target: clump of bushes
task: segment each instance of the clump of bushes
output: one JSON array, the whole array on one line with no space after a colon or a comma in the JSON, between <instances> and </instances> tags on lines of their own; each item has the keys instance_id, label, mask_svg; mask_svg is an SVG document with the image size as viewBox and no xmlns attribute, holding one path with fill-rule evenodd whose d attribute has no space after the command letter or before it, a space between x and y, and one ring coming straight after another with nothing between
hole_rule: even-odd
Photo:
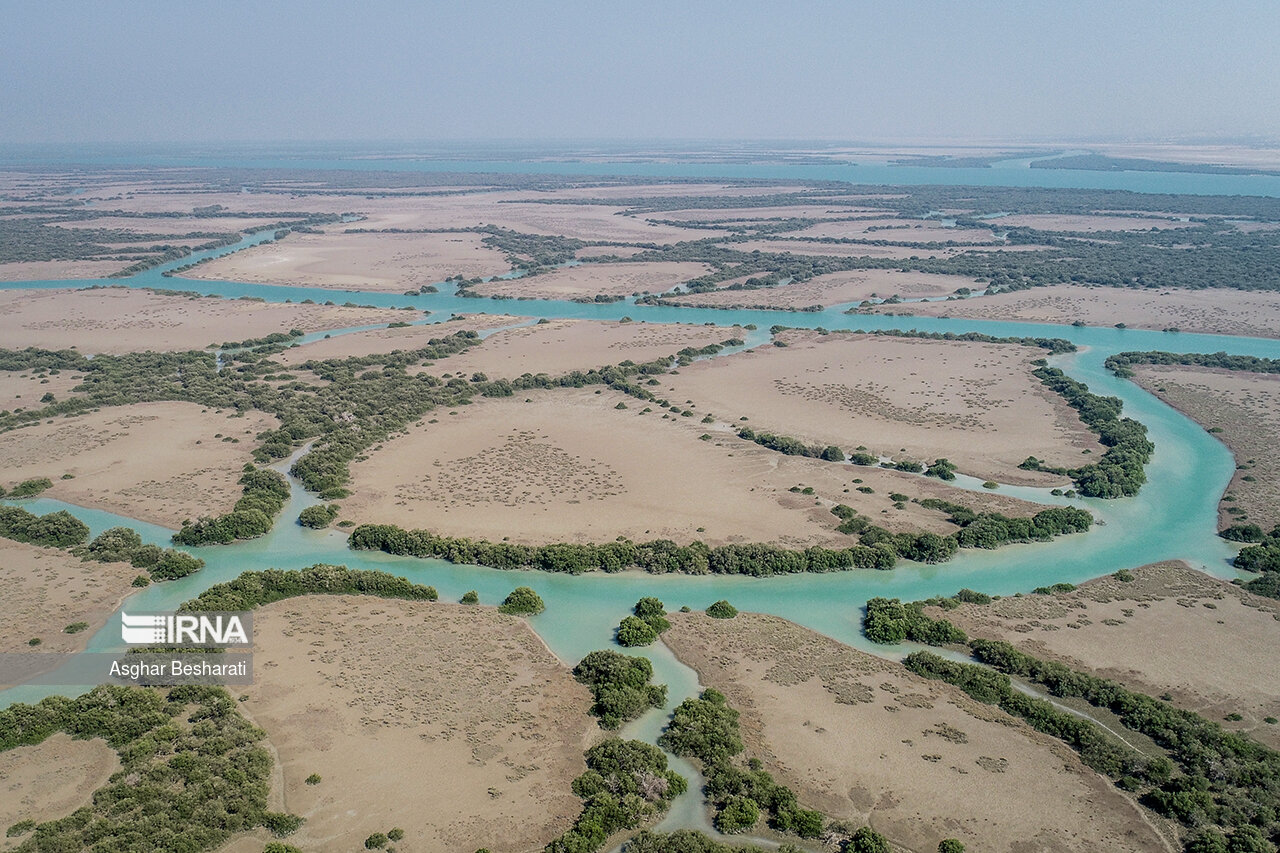
<instances>
[{"instance_id":1,"label":"clump of bushes","mask_svg":"<svg viewBox=\"0 0 1280 853\"><path fill-rule=\"evenodd\" d=\"M933 645L961 644L967 642L967 634L946 619L932 619L924 614L922 602L901 603L899 599L876 597L867 601L863 624L864 635L875 643L894 644L908 640Z\"/></svg>"},{"instance_id":2,"label":"clump of bushes","mask_svg":"<svg viewBox=\"0 0 1280 853\"><path fill-rule=\"evenodd\" d=\"M247 464L239 483L243 488L243 493L231 512L215 518L205 517L185 525L172 537L175 544L193 546L212 544L228 544L234 541L256 538L270 531L274 516L282 510L290 495L288 483L283 476L277 472Z\"/></svg>"},{"instance_id":3,"label":"clump of bushes","mask_svg":"<svg viewBox=\"0 0 1280 853\"><path fill-rule=\"evenodd\" d=\"M639 600L633 610L633 615L624 617L617 630L617 639L620 645L631 647L648 645L655 641L659 635L670 627L670 623L665 617L665 606L658 598L646 597Z\"/></svg>"},{"instance_id":4,"label":"clump of bushes","mask_svg":"<svg viewBox=\"0 0 1280 853\"><path fill-rule=\"evenodd\" d=\"M0 536L20 542L56 548L67 548L85 543L89 536L89 527L64 510L38 516L20 507L0 506Z\"/></svg>"},{"instance_id":5,"label":"clump of bushes","mask_svg":"<svg viewBox=\"0 0 1280 853\"><path fill-rule=\"evenodd\" d=\"M712 618L721 619L730 619L736 617L738 610L725 600L719 600L708 607L705 612Z\"/></svg>"},{"instance_id":6,"label":"clump of bushes","mask_svg":"<svg viewBox=\"0 0 1280 853\"><path fill-rule=\"evenodd\" d=\"M336 503L326 505L316 505L304 508L298 516L298 524L314 529L321 529L325 528L336 519L339 513L339 507Z\"/></svg>"},{"instance_id":7,"label":"clump of bushes","mask_svg":"<svg viewBox=\"0 0 1280 853\"><path fill-rule=\"evenodd\" d=\"M650 684L653 672L651 662L644 658L630 656L609 650L599 650L589 654L580 661L573 671L575 679L589 688L595 700L590 712L599 718L600 727L611 730L619 728L623 723L639 716L651 707L662 707L666 701L667 685Z\"/></svg>"},{"instance_id":8,"label":"clump of bushes","mask_svg":"<svg viewBox=\"0 0 1280 853\"><path fill-rule=\"evenodd\" d=\"M666 755L657 747L638 741L609 738L584 753L588 770L572 782L573 792L583 800L583 809L572 828L546 846L545 853L590 853L600 848L610 836L619 831L638 827L643 821L666 811L672 800L687 790L687 780L668 768Z\"/></svg>"},{"instance_id":9,"label":"clump of bushes","mask_svg":"<svg viewBox=\"0 0 1280 853\"><path fill-rule=\"evenodd\" d=\"M724 695L709 688L698 697L685 700L676 708L671 722L659 739L659 743L674 754L698 760L702 765L706 780L705 793L716 809L715 825L721 832L734 833L750 830L762 816L767 816L772 829L806 838L822 836L825 820L821 813L799 807L793 791L777 782L753 759L743 764L734 760L744 749L739 730L738 712L729 706Z\"/></svg>"},{"instance_id":10,"label":"clump of bushes","mask_svg":"<svg viewBox=\"0 0 1280 853\"><path fill-rule=\"evenodd\" d=\"M19 499L33 497L52 487L52 481L48 478L33 478L24 481L13 487L8 493L8 498Z\"/></svg>"},{"instance_id":11,"label":"clump of bushes","mask_svg":"<svg viewBox=\"0 0 1280 853\"><path fill-rule=\"evenodd\" d=\"M512 615L535 615L544 611L545 605L540 596L533 590L526 586L521 586L512 591L498 608L500 612Z\"/></svg>"}]
</instances>

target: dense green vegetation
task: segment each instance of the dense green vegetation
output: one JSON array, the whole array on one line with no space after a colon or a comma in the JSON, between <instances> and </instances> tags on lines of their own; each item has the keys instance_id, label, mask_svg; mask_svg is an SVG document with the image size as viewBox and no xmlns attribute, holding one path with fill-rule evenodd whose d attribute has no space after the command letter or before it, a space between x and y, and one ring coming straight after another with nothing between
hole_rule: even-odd
<instances>
[{"instance_id":1,"label":"dense green vegetation","mask_svg":"<svg viewBox=\"0 0 1280 853\"><path fill-rule=\"evenodd\" d=\"M1117 397L1104 397L1090 393L1088 386L1068 377L1060 370L1042 365L1033 372L1046 386L1063 397L1071 407L1077 410L1083 423L1098 435L1099 441L1109 448L1098 462L1073 469L1047 467L1035 457L1030 457L1018 466L1030 470L1047 471L1072 477L1080 494L1090 497L1112 498L1136 495L1146 480L1144 467L1155 448L1147 437L1146 426L1130 418L1120 418L1123 402Z\"/></svg>"},{"instance_id":2,"label":"dense green vegetation","mask_svg":"<svg viewBox=\"0 0 1280 853\"><path fill-rule=\"evenodd\" d=\"M194 522L187 523L172 537L175 544L192 546L210 544L228 544L234 541L256 538L269 532L275 516L282 510L290 495L288 481L278 472L257 468L251 464L246 464L244 473L238 482L243 486L243 494L230 512L216 518L204 517Z\"/></svg>"},{"instance_id":3,"label":"dense green vegetation","mask_svg":"<svg viewBox=\"0 0 1280 853\"><path fill-rule=\"evenodd\" d=\"M738 614L738 610L727 601L722 599L715 602L707 607L705 612L712 618L719 619L732 619Z\"/></svg>"},{"instance_id":4,"label":"dense green vegetation","mask_svg":"<svg viewBox=\"0 0 1280 853\"><path fill-rule=\"evenodd\" d=\"M0 536L16 541L49 547L68 548L85 543L89 536L89 527L64 510L38 516L20 507L0 506Z\"/></svg>"},{"instance_id":5,"label":"dense green vegetation","mask_svg":"<svg viewBox=\"0 0 1280 853\"><path fill-rule=\"evenodd\" d=\"M746 762L745 767L734 760L744 749L739 730L738 712L728 705L723 694L708 688L699 697L687 699L676 708L672 720L658 741L660 745L677 755L694 759L701 763L706 781L704 792L716 810L715 825L722 832L731 833L751 830L761 815L767 815L769 824L774 829L807 838L820 837L826 820L821 813L800 807L792 790L776 782L754 759Z\"/></svg>"},{"instance_id":6,"label":"dense green vegetation","mask_svg":"<svg viewBox=\"0 0 1280 853\"><path fill-rule=\"evenodd\" d=\"M875 597L867 601L862 625L864 633L873 642L885 644L896 644L907 640L932 645L962 644L968 641L967 634L945 619L932 619L923 613L924 602L901 603L898 598L890 599Z\"/></svg>"},{"instance_id":7,"label":"dense green vegetation","mask_svg":"<svg viewBox=\"0 0 1280 853\"><path fill-rule=\"evenodd\" d=\"M1194 366L1257 373L1280 373L1280 360L1241 355L1230 355L1224 352L1208 353L1175 353L1160 351L1148 351L1144 352L1128 351L1109 356L1104 365L1118 376L1133 377L1132 367L1140 364Z\"/></svg>"},{"instance_id":8,"label":"dense green vegetation","mask_svg":"<svg viewBox=\"0 0 1280 853\"><path fill-rule=\"evenodd\" d=\"M666 811L672 800L687 790L687 780L668 768L666 755L657 747L638 741L609 738L585 752L587 771L573 781L573 792L583 800L583 810L570 830L546 846L545 853L591 853L599 849L611 835L621 830L637 828L642 822Z\"/></svg>"},{"instance_id":9,"label":"dense green vegetation","mask_svg":"<svg viewBox=\"0 0 1280 853\"><path fill-rule=\"evenodd\" d=\"M835 446L807 445L795 438L765 432L757 433L750 427L740 427L737 433L738 437L755 443L786 455L796 455L836 462L842 462L846 459L844 452Z\"/></svg>"},{"instance_id":10,"label":"dense green vegetation","mask_svg":"<svg viewBox=\"0 0 1280 853\"><path fill-rule=\"evenodd\" d=\"M73 552L85 559L103 562L128 562L135 567L146 569L152 580L172 580L184 577L197 571L205 565L203 560L172 548L163 549L158 546L143 543L140 535L131 528L115 527L104 531L86 546L74 548Z\"/></svg>"},{"instance_id":11,"label":"dense green vegetation","mask_svg":"<svg viewBox=\"0 0 1280 853\"><path fill-rule=\"evenodd\" d=\"M952 534L962 548L994 549L1006 544L1022 542L1049 541L1055 536L1086 532L1092 527L1093 517L1088 511L1075 507L1054 507L1040 511L1030 517L1013 518L994 512L977 512L961 505L939 499L927 498L920 501L922 507L941 510L948 513L948 519L962 529Z\"/></svg>"},{"instance_id":12,"label":"dense green vegetation","mask_svg":"<svg viewBox=\"0 0 1280 853\"><path fill-rule=\"evenodd\" d=\"M1027 719L1034 727L1061 738L1078 750L1087 764L1119 781L1120 786L1140 792L1143 804L1190 827L1216 826L1232 832L1250 834L1249 826L1274 839L1280 832L1280 754L1192 712L1128 689L1113 681L1077 672L1061 664L1039 660L999 641L973 640L969 644L976 658L990 667L953 663L923 652L910 655L906 664L918 673L955 683L979 701L990 702ZM1010 686L1009 675L1029 680L1055 696L1078 698L1116 714L1125 726L1150 738L1167 756L1147 760L1120 744L1106 740L1097 728L1044 702L1021 695Z\"/></svg>"},{"instance_id":13,"label":"dense green vegetation","mask_svg":"<svg viewBox=\"0 0 1280 853\"><path fill-rule=\"evenodd\" d=\"M545 605L540 596L533 590L526 586L521 586L514 589L497 609L501 612L510 615L535 615L544 611Z\"/></svg>"},{"instance_id":14,"label":"dense green vegetation","mask_svg":"<svg viewBox=\"0 0 1280 853\"><path fill-rule=\"evenodd\" d=\"M233 835L262 827L283 836L301 825L301 817L267 811L272 758L261 742L266 735L238 713L234 699L221 687L184 686L162 691L104 685L74 699L52 696L35 705L15 704L0 711L0 750L40 743L58 731L79 739L101 738L117 752L122 766L87 804L66 817L23 828L17 835L31 834L14 849L27 853L79 850L112 851L148 850L193 853L219 848Z\"/></svg>"},{"instance_id":15,"label":"dense green vegetation","mask_svg":"<svg viewBox=\"0 0 1280 853\"><path fill-rule=\"evenodd\" d=\"M653 673L652 664L645 658L629 656L610 650L600 650L590 653L579 662L573 671L575 679L584 684L591 690L595 701L590 712L597 717L601 727L610 730L619 728L622 724L639 716L650 708L662 707L666 703L667 685L649 683Z\"/></svg>"},{"instance_id":16,"label":"dense green vegetation","mask_svg":"<svg viewBox=\"0 0 1280 853\"><path fill-rule=\"evenodd\" d=\"M303 570L270 569L259 571L246 571L233 580L211 586L196 598L183 603L180 609L184 611L243 611L286 598L316 594L355 594L411 600L436 601L439 596L433 587L414 584L405 578L378 571L349 569L345 566L316 564Z\"/></svg>"},{"instance_id":17,"label":"dense green vegetation","mask_svg":"<svg viewBox=\"0 0 1280 853\"><path fill-rule=\"evenodd\" d=\"M34 478L23 481L8 491L7 497L14 499L19 499L33 497L52 487L52 481L48 478Z\"/></svg>"},{"instance_id":18,"label":"dense green vegetation","mask_svg":"<svg viewBox=\"0 0 1280 853\"><path fill-rule=\"evenodd\" d=\"M859 544L886 552L895 558L900 557L926 563L938 563L948 561L960 547L992 549L1015 542L1047 541L1058 535L1067 535L1086 531L1092 526L1092 515L1085 510L1069 507L1045 509L1029 518L1012 518L993 512L977 513L961 505L932 498L920 501L921 506L948 512L950 521L961 529L945 537L932 533L913 534L908 532L894 533L874 524L847 505L841 504L832 507L831 513L841 519L837 531L859 537Z\"/></svg>"},{"instance_id":19,"label":"dense green vegetation","mask_svg":"<svg viewBox=\"0 0 1280 853\"><path fill-rule=\"evenodd\" d=\"M337 504L330 504L326 505L316 505L305 508L299 514L298 521L300 525L314 529L322 529L328 526L339 515L339 508Z\"/></svg>"},{"instance_id":20,"label":"dense green vegetation","mask_svg":"<svg viewBox=\"0 0 1280 853\"><path fill-rule=\"evenodd\" d=\"M894 566L894 554L887 549L864 546L835 550L813 547L801 550L790 550L766 544L726 545L712 548L698 541L682 547L666 539L637 544L625 539L601 544L557 544L530 546L439 536L424 530L407 531L393 525L360 525L350 533L349 546L358 550L379 550L393 554L445 559L458 564L482 565L502 569L526 568L575 574L592 571L618 572L632 567L655 573L722 574L745 574L759 577L800 572L822 572L866 568L888 569Z\"/></svg>"},{"instance_id":21,"label":"dense green vegetation","mask_svg":"<svg viewBox=\"0 0 1280 853\"><path fill-rule=\"evenodd\" d=\"M661 633L669 629L670 623L665 617L665 607L658 598L646 597L639 600L635 606L632 615L623 618L617 630L616 635L619 644L626 647L644 646L656 641Z\"/></svg>"},{"instance_id":22,"label":"dense green vegetation","mask_svg":"<svg viewBox=\"0 0 1280 853\"><path fill-rule=\"evenodd\" d=\"M1256 594L1272 598L1280 598L1280 525L1264 535L1260 527L1251 524L1231 526L1220 533L1225 538L1251 543L1242 548L1235 557L1234 564L1239 569L1261 573L1259 577L1246 581L1242 586L1247 590Z\"/></svg>"}]
</instances>

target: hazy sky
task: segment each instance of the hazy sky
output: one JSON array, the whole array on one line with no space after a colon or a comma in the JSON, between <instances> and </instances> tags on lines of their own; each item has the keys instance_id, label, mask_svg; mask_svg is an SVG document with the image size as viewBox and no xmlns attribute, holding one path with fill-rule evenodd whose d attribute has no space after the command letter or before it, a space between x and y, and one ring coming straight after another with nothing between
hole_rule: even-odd
<instances>
[{"instance_id":1,"label":"hazy sky","mask_svg":"<svg viewBox=\"0 0 1280 853\"><path fill-rule=\"evenodd\" d=\"M1046 138L1280 135L1280 5L1276 1L1022 2L854 2L643 2L538 2L441 2L240 0L0 0L0 142L524 138L818 138L866 140L897 138Z\"/></svg>"}]
</instances>

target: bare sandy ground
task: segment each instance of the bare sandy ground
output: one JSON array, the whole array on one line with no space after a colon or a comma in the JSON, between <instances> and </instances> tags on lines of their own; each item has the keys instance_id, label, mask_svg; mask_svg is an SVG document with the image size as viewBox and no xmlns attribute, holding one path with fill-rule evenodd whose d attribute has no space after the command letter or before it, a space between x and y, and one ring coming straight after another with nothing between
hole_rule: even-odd
<instances>
[{"instance_id":1,"label":"bare sandy ground","mask_svg":"<svg viewBox=\"0 0 1280 853\"><path fill-rule=\"evenodd\" d=\"M551 299L571 299L577 297L593 297L599 294L625 296L637 293L661 293L682 282L707 274L712 268L701 263L668 262L616 263L591 263L573 267L566 267L534 276L511 279L497 279L474 287L475 292L490 296L497 295Z\"/></svg>"},{"instance_id":2,"label":"bare sandy ground","mask_svg":"<svg viewBox=\"0 0 1280 853\"><path fill-rule=\"evenodd\" d=\"M254 436L277 425L275 417L253 410L242 416L219 413L191 403L165 402L112 407L71 418L63 418L0 434L0 466L8 485L33 477L48 477L55 485L44 495L170 527L178 527L183 520L228 512L242 493L237 482L256 442ZM73 475L73 479L60 479L64 473Z\"/></svg>"},{"instance_id":3,"label":"bare sandy ground","mask_svg":"<svg viewBox=\"0 0 1280 853\"><path fill-rule=\"evenodd\" d=\"M83 650L88 641L132 590L131 581L141 572L126 563L86 562L64 550L40 547L0 538L0 581L5 591L4 617L0 622L0 652L32 651L27 641L40 638L39 652L71 652ZM77 622L89 622L89 629L72 634L64 633L64 627Z\"/></svg>"},{"instance_id":4,"label":"bare sandy ground","mask_svg":"<svg viewBox=\"0 0 1280 853\"><path fill-rule=\"evenodd\" d=\"M114 216L107 215L93 219L69 221L49 224L70 229L117 229L136 232L159 234L185 234L195 232L206 233L210 232L229 233L257 229L280 222L279 218L221 216L209 217L170 218Z\"/></svg>"},{"instance_id":5,"label":"bare sandy ground","mask_svg":"<svg viewBox=\"0 0 1280 853\"><path fill-rule=\"evenodd\" d=\"M1031 851L1173 851L1137 806L1088 768L1066 746L943 683L916 677L897 664L863 653L777 617L743 613L731 620L714 620L700 613L671 615L672 629L662 637L681 661L697 669L701 683L720 690L740 713L747 748L782 782L794 788L802 804L856 823L865 821L905 850L933 850L942 838L957 837L971 849L1004 853Z\"/></svg>"},{"instance_id":6,"label":"bare sandy ground","mask_svg":"<svg viewBox=\"0 0 1280 853\"><path fill-rule=\"evenodd\" d=\"M47 393L53 394L58 401L79 395L71 390L82 382L84 374L65 370L55 374L34 371L28 372L0 371L0 409L32 408L39 407L41 398Z\"/></svg>"},{"instance_id":7,"label":"bare sandy ground","mask_svg":"<svg viewBox=\"0 0 1280 853\"><path fill-rule=\"evenodd\" d=\"M528 318L500 314L490 315L476 314L454 318L444 322L395 328L380 328L337 335L290 348L272 358L276 361L289 366L316 359L344 358L426 347L430 340L446 337L460 331L482 331L524 321Z\"/></svg>"},{"instance_id":8,"label":"bare sandy ground","mask_svg":"<svg viewBox=\"0 0 1280 853\"><path fill-rule=\"evenodd\" d=\"M481 235L469 233L395 234L343 234L347 228L378 227L367 223L330 226L324 234L292 234L283 240L252 247L204 264L182 273L183 277L397 293L442 281L449 276L460 274L467 278L500 275L511 269L502 253L480 244Z\"/></svg>"},{"instance_id":9,"label":"bare sandy ground","mask_svg":"<svg viewBox=\"0 0 1280 853\"><path fill-rule=\"evenodd\" d=\"M694 229L655 223L639 217L619 216L625 206L544 204L540 202L557 194L527 191L478 192L446 196L407 196L375 190L379 195L372 198L357 189L349 193L316 195L301 189L288 199L290 209L322 213L340 213L354 210L366 215L366 220L338 227L342 230L395 228L410 229L454 229L488 224L525 233L572 236L582 239L642 243L666 243L723 235L722 231ZM280 210L282 198L279 194L203 193L142 193L117 203L130 211L190 211L195 205L224 204L233 214L250 216ZM683 187L654 185L652 195L679 195L685 192ZM626 187L620 198L634 197L645 188ZM595 189L586 193L589 197L603 190ZM335 233L339 229L331 227L326 230Z\"/></svg>"},{"instance_id":10,"label":"bare sandy ground","mask_svg":"<svg viewBox=\"0 0 1280 853\"><path fill-rule=\"evenodd\" d=\"M1016 468L1029 454L1070 467L1081 463L1083 449L1101 453L1101 447L1067 406L1030 375L1030 364L1042 351L1017 345L964 343L791 331L781 337L787 348L767 346L682 368L678 375L663 378L672 398L692 399L701 407L736 417L746 415L755 430L773 432L820 444L834 444L849 452L863 444L873 453L929 463L940 456L950 459L965 473L1002 482L1026 484L1061 484L1061 479Z\"/></svg>"},{"instance_id":11,"label":"bare sandy ground","mask_svg":"<svg viewBox=\"0 0 1280 853\"><path fill-rule=\"evenodd\" d=\"M1019 226L1052 231L1096 232L1101 231L1145 231L1153 229L1173 229L1193 227L1195 223L1171 217L1146 217L1056 214L1015 214L993 220L996 226Z\"/></svg>"},{"instance_id":12,"label":"bare sandy ground","mask_svg":"<svg viewBox=\"0 0 1280 853\"><path fill-rule=\"evenodd\" d=\"M402 849L470 853L479 847L510 853L539 848L569 827L582 804L570 791L571 780L585 769L582 754L597 735L588 694L521 619L498 614L494 608L342 596L313 596L271 604L255 612L255 684L245 689L244 713L266 730L278 761L272 796L274 806L305 816L306 823L288 842L309 851L359 850L365 837L397 826L406 831ZM247 838L230 848L261 851L265 834L255 844ZM318 785L304 783L313 772L322 778Z\"/></svg>"},{"instance_id":13,"label":"bare sandy ground","mask_svg":"<svg viewBox=\"0 0 1280 853\"><path fill-rule=\"evenodd\" d=\"M1114 679L1149 695L1171 694L1174 702L1233 729L1243 730L1274 747L1280 746L1280 727L1262 722L1265 716L1280 716L1280 670L1260 663L1270 659L1280 630L1280 603L1245 592L1238 587L1193 570L1179 560L1132 569L1135 579L1127 583L1110 576L1094 580L1069 593L1002 598L988 605L963 605L954 610L928 609L978 636L1005 640L1038 657L1059 660L1071 666ZM1238 723L1223 719L1233 711L1245 717Z\"/></svg>"},{"instance_id":14,"label":"bare sandy ground","mask_svg":"<svg viewBox=\"0 0 1280 853\"><path fill-rule=\"evenodd\" d=\"M882 257L899 258L922 257L926 258L949 257L957 253L957 249L948 248L928 249L900 246L851 243L828 243L811 240L755 240L724 244L728 248L746 252L791 253L796 255L850 257Z\"/></svg>"},{"instance_id":15,"label":"bare sandy ground","mask_svg":"<svg viewBox=\"0 0 1280 853\"><path fill-rule=\"evenodd\" d=\"M440 411L372 451L367 460L352 465L354 495L343 501L343 517L359 522L390 523L452 535L531 543L610 541L621 534L639 542L665 537L682 543L697 539L712 544L766 541L794 547L817 544L843 548L854 540L833 530L838 522L829 510L836 503L848 504L891 530L953 531L944 515L909 502L897 510L889 495L897 491L912 497L939 497L1014 514L1030 514L1035 506L995 495L962 494L938 481L875 468L862 468L779 454L736 437L724 421L704 425L700 406L695 417L664 416L662 410L612 391L585 389L518 393L515 398L483 401L448 412ZM874 493L857 492L859 483Z\"/></svg>"},{"instance_id":16,"label":"bare sandy ground","mask_svg":"<svg viewBox=\"0 0 1280 853\"><path fill-rule=\"evenodd\" d=\"M129 262L117 261L34 261L23 262L0 263L0 281L33 281L94 279L105 278L127 266Z\"/></svg>"},{"instance_id":17,"label":"bare sandy ground","mask_svg":"<svg viewBox=\"0 0 1280 853\"><path fill-rule=\"evenodd\" d=\"M556 319L549 322L500 331L487 338L478 346L424 370L431 372L448 371L462 376L481 371L491 378L514 378L526 373L560 375L576 369L588 369L617 364L627 360L642 363L670 356L687 347L699 348L745 335L740 327L709 327L691 324L672 324L628 323Z\"/></svg>"},{"instance_id":18,"label":"bare sandy ground","mask_svg":"<svg viewBox=\"0 0 1280 853\"><path fill-rule=\"evenodd\" d=\"M119 769L118 755L102 740L73 740L68 734L56 733L38 745L20 747L0 753L0 826L8 827L21 820L49 821L64 817L90 801L93 791L106 783L111 775ZM11 849L31 837L26 835L18 838L0 837L0 849Z\"/></svg>"},{"instance_id":19,"label":"bare sandy ground","mask_svg":"<svg viewBox=\"0 0 1280 853\"><path fill-rule=\"evenodd\" d=\"M946 227L933 220L923 220L884 218L823 222L802 230L792 232L792 236L805 237L853 238L897 242L959 242L990 243L996 240L990 228L968 228Z\"/></svg>"},{"instance_id":20,"label":"bare sandy ground","mask_svg":"<svg viewBox=\"0 0 1280 853\"><path fill-rule=\"evenodd\" d=\"M895 295L911 298L948 296L961 286L980 287L974 280L957 276L880 269L840 272L816 276L808 281L752 290L728 290L668 297L680 304L727 308L735 306L761 306L773 308L803 308L813 305L828 306L860 302L873 297L886 298Z\"/></svg>"},{"instance_id":21,"label":"bare sandy ground","mask_svg":"<svg viewBox=\"0 0 1280 853\"><path fill-rule=\"evenodd\" d=\"M1247 466L1236 470L1219 507L1219 526L1224 527L1240 521L1252 521L1268 531L1280 523L1280 460L1276 459L1274 450L1280 443L1280 375L1248 373L1176 366L1140 366L1135 371L1135 381L1208 429L1219 428L1217 436L1232 452L1237 464ZM1227 512L1231 507L1243 510L1243 515Z\"/></svg>"},{"instance_id":22,"label":"bare sandy ground","mask_svg":"<svg viewBox=\"0 0 1280 853\"><path fill-rule=\"evenodd\" d=\"M163 294L125 288L102 288L89 290L0 291L0 338L9 349L33 346L51 349L76 348L85 353L119 353L139 351L179 351L202 348L226 341L238 341L296 328L306 332L406 319L407 311L261 302Z\"/></svg>"},{"instance_id":23,"label":"bare sandy ground","mask_svg":"<svg viewBox=\"0 0 1280 853\"><path fill-rule=\"evenodd\" d=\"M915 315L1050 323L1064 325L1080 320L1089 325L1106 326L1122 323L1135 328L1155 329L1178 328L1182 331L1260 337L1280 337L1280 293L1242 291L1223 289L1187 290L1142 290L1072 285L1055 285L958 301L878 307L870 310L882 313L910 313Z\"/></svg>"}]
</instances>

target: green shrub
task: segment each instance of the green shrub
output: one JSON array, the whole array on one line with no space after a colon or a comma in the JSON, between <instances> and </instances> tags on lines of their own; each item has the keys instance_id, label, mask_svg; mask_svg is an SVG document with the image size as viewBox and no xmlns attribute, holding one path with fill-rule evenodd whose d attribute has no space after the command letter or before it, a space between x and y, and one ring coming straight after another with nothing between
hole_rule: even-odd
<instances>
[{"instance_id":1,"label":"green shrub","mask_svg":"<svg viewBox=\"0 0 1280 853\"><path fill-rule=\"evenodd\" d=\"M616 635L618 643L625 647L634 647L650 645L659 638L658 632L646 621L636 616L625 616L617 628Z\"/></svg>"},{"instance_id":2,"label":"green shrub","mask_svg":"<svg viewBox=\"0 0 1280 853\"><path fill-rule=\"evenodd\" d=\"M746 797L737 796L730 798L715 816L714 823L717 830L726 834L730 834L743 832L753 827L759 819L759 809L754 800Z\"/></svg>"},{"instance_id":3,"label":"green shrub","mask_svg":"<svg viewBox=\"0 0 1280 853\"><path fill-rule=\"evenodd\" d=\"M721 619L730 619L736 617L738 610L725 600L719 600L708 607L705 612L712 618Z\"/></svg>"},{"instance_id":4,"label":"green shrub","mask_svg":"<svg viewBox=\"0 0 1280 853\"><path fill-rule=\"evenodd\" d=\"M476 590L470 590L463 594L459 602L466 605L474 605L479 603L479 597Z\"/></svg>"},{"instance_id":5,"label":"green shrub","mask_svg":"<svg viewBox=\"0 0 1280 853\"><path fill-rule=\"evenodd\" d=\"M81 621L69 624L63 628L64 633L71 634L79 633L85 630L89 627L89 623Z\"/></svg>"},{"instance_id":6,"label":"green shrub","mask_svg":"<svg viewBox=\"0 0 1280 853\"><path fill-rule=\"evenodd\" d=\"M500 612L513 615L535 615L542 612L545 608L545 604L538 594L529 587L521 586L512 591L498 608Z\"/></svg>"},{"instance_id":7,"label":"green shrub","mask_svg":"<svg viewBox=\"0 0 1280 853\"><path fill-rule=\"evenodd\" d=\"M364 847L369 850L378 849L385 847L389 840L388 836L383 833L379 832L371 835L364 840Z\"/></svg>"},{"instance_id":8,"label":"green shrub","mask_svg":"<svg viewBox=\"0 0 1280 853\"><path fill-rule=\"evenodd\" d=\"M34 478L23 481L15 487L8 493L8 497L14 499L27 498L35 496L52 487L53 483L49 478Z\"/></svg>"},{"instance_id":9,"label":"green shrub","mask_svg":"<svg viewBox=\"0 0 1280 853\"><path fill-rule=\"evenodd\" d=\"M938 844L938 853L964 853L965 849L965 845L957 839L945 839Z\"/></svg>"},{"instance_id":10,"label":"green shrub","mask_svg":"<svg viewBox=\"0 0 1280 853\"><path fill-rule=\"evenodd\" d=\"M405 833L403 829L396 826L387 832L387 836L390 841L399 841L403 839Z\"/></svg>"},{"instance_id":11,"label":"green shrub","mask_svg":"<svg viewBox=\"0 0 1280 853\"><path fill-rule=\"evenodd\" d=\"M891 853L891 849L887 840L884 836L868 827L864 826L855 831L846 848L849 853Z\"/></svg>"},{"instance_id":12,"label":"green shrub","mask_svg":"<svg viewBox=\"0 0 1280 853\"><path fill-rule=\"evenodd\" d=\"M317 785L322 781L322 777L316 773L311 773L305 780L305 784L310 785Z\"/></svg>"},{"instance_id":13,"label":"green shrub","mask_svg":"<svg viewBox=\"0 0 1280 853\"><path fill-rule=\"evenodd\" d=\"M597 717L602 728L616 729L626 722L639 716L652 707L662 707L666 701L666 685L650 684L653 672L651 662L644 658L630 656L609 650L598 650L590 653L581 660L573 670L575 679L589 687L595 700L590 712Z\"/></svg>"},{"instance_id":14,"label":"green shrub","mask_svg":"<svg viewBox=\"0 0 1280 853\"><path fill-rule=\"evenodd\" d=\"M322 529L326 527L336 519L340 509L335 503L327 505L316 505L304 508L298 516L298 524L314 529Z\"/></svg>"}]
</instances>

